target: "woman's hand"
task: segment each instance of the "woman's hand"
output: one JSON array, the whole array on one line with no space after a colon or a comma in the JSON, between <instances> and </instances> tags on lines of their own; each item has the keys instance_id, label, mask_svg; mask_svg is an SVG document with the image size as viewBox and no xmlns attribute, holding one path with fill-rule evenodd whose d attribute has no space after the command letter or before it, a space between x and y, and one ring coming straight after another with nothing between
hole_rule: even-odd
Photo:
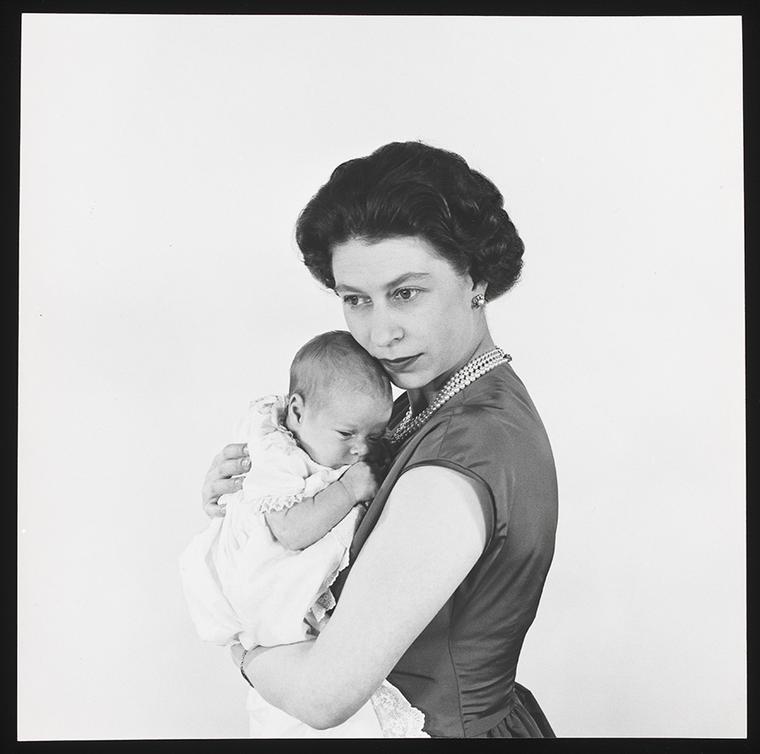
<instances>
[{"instance_id":1,"label":"woman's hand","mask_svg":"<svg viewBox=\"0 0 760 754\"><path fill-rule=\"evenodd\" d=\"M243 477L238 475L247 473L250 468L250 459L246 444L242 443L227 444L214 459L206 475L202 490L202 503L204 511L209 517L216 517L225 515L224 507L218 505L218 500L222 495L236 492L242 488Z\"/></svg>"}]
</instances>

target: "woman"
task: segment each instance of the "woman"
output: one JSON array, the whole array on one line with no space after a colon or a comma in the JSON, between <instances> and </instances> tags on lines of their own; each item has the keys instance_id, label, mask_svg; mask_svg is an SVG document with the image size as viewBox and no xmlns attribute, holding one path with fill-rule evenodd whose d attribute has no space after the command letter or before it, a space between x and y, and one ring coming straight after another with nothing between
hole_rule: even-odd
<instances>
[{"instance_id":1,"label":"woman","mask_svg":"<svg viewBox=\"0 0 760 754\"><path fill-rule=\"evenodd\" d=\"M232 654L259 693L268 701L316 728L335 727L362 706L386 676L426 717L425 731L435 737L552 737L549 724L529 691L514 682L523 638L534 617L553 553L557 514L556 474L549 442L534 405L503 352L494 346L485 317L485 304L511 288L520 273L523 247L495 186L452 153L412 142L388 144L368 156L341 164L300 215L296 237L309 271L342 299L347 325L355 339L383 364L393 383L407 391L396 403L390 426L396 451L394 463L356 533L351 550L351 565L330 623L315 641ZM204 507L213 516L218 497L241 486L232 476L246 471L243 445L230 445L215 459L204 484Z\"/></svg>"}]
</instances>

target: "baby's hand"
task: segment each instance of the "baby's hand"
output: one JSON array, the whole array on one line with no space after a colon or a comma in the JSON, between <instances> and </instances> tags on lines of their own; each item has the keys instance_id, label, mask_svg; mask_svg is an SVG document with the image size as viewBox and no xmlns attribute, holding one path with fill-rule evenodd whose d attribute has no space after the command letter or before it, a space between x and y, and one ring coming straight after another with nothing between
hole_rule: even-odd
<instances>
[{"instance_id":1,"label":"baby's hand","mask_svg":"<svg viewBox=\"0 0 760 754\"><path fill-rule=\"evenodd\" d=\"M339 479L346 487L357 503L371 500L377 492L378 485L370 465L363 461L358 461L349 467Z\"/></svg>"}]
</instances>

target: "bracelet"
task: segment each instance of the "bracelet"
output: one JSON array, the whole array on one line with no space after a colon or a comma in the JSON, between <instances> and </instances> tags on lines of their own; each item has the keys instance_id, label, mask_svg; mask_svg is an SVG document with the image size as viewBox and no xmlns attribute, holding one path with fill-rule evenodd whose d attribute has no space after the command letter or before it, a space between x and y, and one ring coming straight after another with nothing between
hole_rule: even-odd
<instances>
[{"instance_id":1,"label":"bracelet","mask_svg":"<svg viewBox=\"0 0 760 754\"><path fill-rule=\"evenodd\" d=\"M240 666L240 671L242 676L251 688L255 688L245 673L244 669L244 665L245 659L249 650L245 648L241 657Z\"/></svg>"}]
</instances>

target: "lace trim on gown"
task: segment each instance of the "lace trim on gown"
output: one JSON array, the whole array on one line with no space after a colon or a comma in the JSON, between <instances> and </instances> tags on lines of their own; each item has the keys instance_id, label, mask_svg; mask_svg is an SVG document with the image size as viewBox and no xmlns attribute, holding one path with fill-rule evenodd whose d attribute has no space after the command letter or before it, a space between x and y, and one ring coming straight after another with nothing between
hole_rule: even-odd
<instances>
[{"instance_id":1,"label":"lace trim on gown","mask_svg":"<svg viewBox=\"0 0 760 754\"><path fill-rule=\"evenodd\" d=\"M297 494L283 496L271 495L258 498L255 502L259 513L275 512L285 510L302 501L303 497L303 493L295 493Z\"/></svg>"},{"instance_id":2,"label":"lace trim on gown","mask_svg":"<svg viewBox=\"0 0 760 754\"><path fill-rule=\"evenodd\" d=\"M430 737L422 730L425 722L423 713L411 705L397 689L385 681L372 696L371 701L382 730L383 737L397 738L416 737Z\"/></svg>"},{"instance_id":3,"label":"lace trim on gown","mask_svg":"<svg viewBox=\"0 0 760 754\"><path fill-rule=\"evenodd\" d=\"M328 612L334 608L337 604L333 594L330 588L336 580L340 572L348 566L350 557L349 548L346 547L342 558L336 569L328 576L323 593L317 599L310 608L304 619L315 635L323 630L329 618Z\"/></svg>"}]
</instances>

